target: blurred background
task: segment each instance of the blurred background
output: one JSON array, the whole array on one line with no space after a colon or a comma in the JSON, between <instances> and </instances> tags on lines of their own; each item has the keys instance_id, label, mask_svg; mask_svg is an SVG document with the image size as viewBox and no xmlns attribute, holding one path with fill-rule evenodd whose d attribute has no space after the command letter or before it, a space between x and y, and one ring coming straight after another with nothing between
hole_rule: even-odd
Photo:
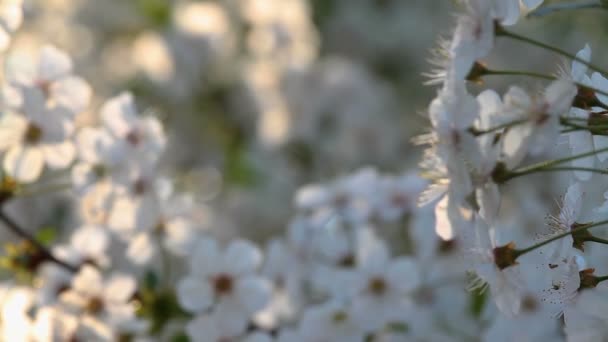
<instances>
[{"instance_id":1,"label":"blurred background","mask_svg":"<svg viewBox=\"0 0 608 342\"><path fill-rule=\"evenodd\" d=\"M181 187L194 195L210 209L202 214L211 229L226 238L237 234L258 241L283 229L292 213L292 198L295 190L303 184L326 181L371 164L382 171L397 172L415 166L421 151L409 143L412 137L426 130L425 110L437 89L422 85L427 79L422 74L433 68L429 60L440 36L448 37L454 24L455 0L243 0L205 1L136 0L26 0L24 27L15 40L16 50L38 49L42 44L50 43L68 51L74 58L77 72L91 83L96 92L93 107L79 119L83 122L97 121L97 111L103 100L124 90L134 92L142 114L159 116L165 124L171 140L165 158L165 172L176 176ZM577 51L587 42L592 44L595 56L602 56L600 36L594 32L607 30L608 26L599 13L566 12L540 19L523 19L514 30L560 46L569 51ZM529 69L550 73L562 62L559 58L521 44L499 40L497 49L486 62L494 69ZM504 91L508 84L516 83L542 89L541 80L502 78L489 80L484 84ZM27 55L11 54L5 63L24 63ZM472 85L471 92L478 92L482 87Z\"/></svg>"}]
</instances>

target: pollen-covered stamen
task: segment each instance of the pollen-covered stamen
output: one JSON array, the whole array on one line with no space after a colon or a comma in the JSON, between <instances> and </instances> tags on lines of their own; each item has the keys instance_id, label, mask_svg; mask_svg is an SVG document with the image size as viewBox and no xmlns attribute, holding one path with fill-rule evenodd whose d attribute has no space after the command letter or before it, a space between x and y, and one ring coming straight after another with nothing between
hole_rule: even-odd
<instances>
[{"instance_id":1,"label":"pollen-covered stamen","mask_svg":"<svg viewBox=\"0 0 608 342\"><path fill-rule=\"evenodd\" d=\"M50 81L40 79L42 80L37 80L35 83L36 87L38 87L42 93L43 93L46 98L49 98L51 94L51 90L52 84Z\"/></svg>"},{"instance_id":2,"label":"pollen-covered stamen","mask_svg":"<svg viewBox=\"0 0 608 342\"><path fill-rule=\"evenodd\" d=\"M341 193L339 193L334 197L333 202L334 206L337 208L341 209L346 207L350 201L349 197L347 194Z\"/></svg>"},{"instance_id":3,"label":"pollen-covered stamen","mask_svg":"<svg viewBox=\"0 0 608 342\"><path fill-rule=\"evenodd\" d=\"M43 134L41 127L33 123L29 123L25 131L23 139L26 144L35 144L39 143L42 138Z\"/></svg>"},{"instance_id":4,"label":"pollen-covered stamen","mask_svg":"<svg viewBox=\"0 0 608 342\"><path fill-rule=\"evenodd\" d=\"M388 285L383 277L375 277L371 279L370 279L368 283L368 288L369 292L375 295L380 296L384 294L388 289Z\"/></svg>"},{"instance_id":5,"label":"pollen-covered stamen","mask_svg":"<svg viewBox=\"0 0 608 342\"><path fill-rule=\"evenodd\" d=\"M90 299L89 299L87 303L86 302L85 310L86 312L93 315L98 314L103 310L105 305L102 299L98 297L94 297Z\"/></svg>"},{"instance_id":6,"label":"pollen-covered stamen","mask_svg":"<svg viewBox=\"0 0 608 342\"><path fill-rule=\"evenodd\" d=\"M552 117L548 112L549 108L549 104L547 102L543 102L534 113L535 121L534 119L535 124L539 126L544 124Z\"/></svg>"},{"instance_id":7,"label":"pollen-covered stamen","mask_svg":"<svg viewBox=\"0 0 608 342\"><path fill-rule=\"evenodd\" d=\"M215 276L212 280L212 284L214 291L216 295L226 295L230 294L233 290L234 286L234 280L231 275L222 273Z\"/></svg>"},{"instance_id":8,"label":"pollen-covered stamen","mask_svg":"<svg viewBox=\"0 0 608 342\"><path fill-rule=\"evenodd\" d=\"M535 312L539 309L539 304L537 300L534 296L530 295L527 295L522 298L521 303L521 308L523 312Z\"/></svg>"},{"instance_id":9,"label":"pollen-covered stamen","mask_svg":"<svg viewBox=\"0 0 608 342\"><path fill-rule=\"evenodd\" d=\"M148 183L145 179L141 178L136 180L133 184L132 191L135 195L141 195L145 194L148 189Z\"/></svg>"},{"instance_id":10,"label":"pollen-covered stamen","mask_svg":"<svg viewBox=\"0 0 608 342\"><path fill-rule=\"evenodd\" d=\"M396 193L391 196L391 197L390 201L393 206L397 208L405 208L409 206L410 200L407 196L402 193Z\"/></svg>"},{"instance_id":11,"label":"pollen-covered stamen","mask_svg":"<svg viewBox=\"0 0 608 342\"><path fill-rule=\"evenodd\" d=\"M134 147L136 147L142 142L143 138L141 134L137 129L132 129L125 137L126 141L131 145Z\"/></svg>"},{"instance_id":12,"label":"pollen-covered stamen","mask_svg":"<svg viewBox=\"0 0 608 342\"><path fill-rule=\"evenodd\" d=\"M347 253L338 260L338 265L342 267L349 268L354 267L356 263L356 259L354 255L351 253Z\"/></svg>"},{"instance_id":13,"label":"pollen-covered stamen","mask_svg":"<svg viewBox=\"0 0 608 342\"><path fill-rule=\"evenodd\" d=\"M92 172L96 178L96 179L100 179L105 178L108 174L108 169L102 164L97 164L92 167Z\"/></svg>"},{"instance_id":14,"label":"pollen-covered stamen","mask_svg":"<svg viewBox=\"0 0 608 342\"><path fill-rule=\"evenodd\" d=\"M335 323L340 323L346 321L348 318L348 313L344 312L346 311L339 310L339 311L334 312L332 316L332 321Z\"/></svg>"},{"instance_id":15,"label":"pollen-covered stamen","mask_svg":"<svg viewBox=\"0 0 608 342\"><path fill-rule=\"evenodd\" d=\"M162 218L160 218L157 223L154 227L154 231L157 235L161 235L165 234L167 230L167 226L166 222L167 221Z\"/></svg>"},{"instance_id":16,"label":"pollen-covered stamen","mask_svg":"<svg viewBox=\"0 0 608 342\"><path fill-rule=\"evenodd\" d=\"M436 296L435 292L433 288L426 286L422 286L424 287L421 287L413 293L413 298L416 303L423 306L432 304L436 300Z\"/></svg>"}]
</instances>

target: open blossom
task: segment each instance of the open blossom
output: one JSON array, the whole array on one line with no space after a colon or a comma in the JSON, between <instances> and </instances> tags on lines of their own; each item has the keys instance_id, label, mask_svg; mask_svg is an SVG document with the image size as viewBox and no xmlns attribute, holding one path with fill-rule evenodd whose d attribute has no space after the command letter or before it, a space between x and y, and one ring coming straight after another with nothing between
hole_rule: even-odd
<instances>
[{"instance_id":1,"label":"open blossom","mask_svg":"<svg viewBox=\"0 0 608 342\"><path fill-rule=\"evenodd\" d=\"M514 265L503 268L498 266L497 255L494 250L498 247L504 247L498 239L498 232L493 228L489 227L480 217L475 220L475 233L471 235L473 244L468 250L474 272L480 278L471 286L475 287L488 284L491 295L499 310L507 316L512 317L519 313L525 286L521 272L518 265Z\"/></svg>"},{"instance_id":2,"label":"open blossom","mask_svg":"<svg viewBox=\"0 0 608 342\"><path fill-rule=\"evenodd\" d=\"M15 107L5 111L0 119L0 150L5 152L3 163L4 170L12 177L21 182L28 183L38 180L46 165L52 168L63 168L68 166L72 161L75 155L75 148L70 139L73 131L73 124L69 111L62 107L48 107L42 94L31 88L21 88L20 93L14 88L9 96L16 96Z\"/></svg>"},{"instance_id":3,"label":"open blossom","mask_svg":"<svg viewBox=\"0 0 608 342\"><path fill-rule=\"evenodd\" d=\"M382 243L378 243L361 258L360 265L356 271L355 286L357 293L352 302L352 314L361 321L361 327L370 331L375 331L387 323L401 320L408 311L407 297L420 283L417 265L414 259L406 257L391 259L386 246Z\"/></svg>"},{"instance_id":4,"label":"open blossom","mask_svg":"<svg viewBox=\"0 0 608 342\"><path fill-rule=\"evenodd\" d=\"M97 269L85 264L74 278L68 290L61 293L59 302L66 307L67 312L71 312L79 317L76 337L86 339L112 339L115 334L121 331L132 331L137 325L135 314L135 308L131 301L136 289L136 280L131 276L117 273L105 279Z\"/></svg>"},{"instance_id":5,"label":"open blossom","mask_svg":"<svg viewBox=\"0 0 608 342\"><path fill-rule=\"evenodd\" d=\"M124 161L137 162L135 163L156 162L165 148L166 140L161 124L157 119L150 116L146 117L139 117L133 97L130 93L122 93L106 102L101 109L100 115L105 126L113 137L121 143L121 148L119 152Z\"/></svg>"},{"instance_id":6,"label":"open blossom","mask_svg":"<svg viewBox=\"0 0 608 342\"><path fill-rule=\"evenodd\" d=\"M426 185L426 181L414 174L410 173L397 177L387 177L379 181L379 189L375 201L375 210L380 217L385 220L397 220L405 214L411 213L416 207L418 197Z\"/></svg>"},{"instance_id":7,"label":"open blossom","mask_svg":"<svg viewBox=\"0 0 608 342\"><path fill-rule=\"evenodd\" d=\"M579 130L568 133L570 149L574 155L608 147L608 137L601 135L594 135L590 132L586 130ZM578 61L573 61L571 67L571 77L573 81L601 90L608 90L608 80L603 77L600 73L595 72L591 75L591 79L587 74L588 66ZM581 122L589 123L595 112L601 113L604 109L599 107L583 108L574 107L570 109L569 117ZM582 158L576 159L571 162L574 167L589 168L594 168L596 158L602 162L608 158L608 154L603 153ZM585 61L590 62L591 58L591 48L587 44L583 49L578 52L576 56ZM581 181L585 181L590 179L592 175L590 172L578 171L574 171L574 175ZM597 92L594 97L602 103L608 103L608 97Z\"/></svg>"},{"instance_id":8,"label":"open blossom","mask_svg":"<svg viewBox=\"0 0 608 342\"><path fill-rule=\"evenodd\" d=\"M180 305L186 310L193 313L203 313L211 309L215 318L220 320L226 324L231 324L226 329L235 335L244 332L250 318L257 312L263 309L270 299L270 287L268 282L256 274L256 270L260 265L262 258L260 251L250 243L243 241L233 241L223 251L215 240L207 239L202 239L196 247L190 260L190 273L179 281L177 285L177 295Z\"/></svg>"},{"instance_id":9,"label":"open blossom","mask_svg":"<svg viewBox=\"0 0 608 342\"><path fill-rule=\"evenodd\" d=\"M0 50L6 50L10 43L12 34L21 26L23 19L23 0L3 0L0 4Z\"/></svg>"},{"instance_id":10,"label":"open blossom","mask_svg":"<svg viewBox=\"0 0 608 342\"><path fill-rule=\"evenodd\" d=\"M117 183L125 178L128 170L122 157L120 143L104 128L99 128L85 127L77 133L75 139L77 150L77 161L72 170L72 180L77 191L81 192L85 192L89 190L100 182L105 181L109 181L113 183Z\"/></svg>"},{"instance_id":11,"label":"open blossom","mask_svg":"<svg viewBox=\"0 0 608 342\"><path fill-rule=\"evenodd\" d=\"M41 48L39 55L34 65L11 68L8 73L9 83L18 87L29 87L36 90L45 99L45 103L49 106L57 106L65 108L73 115L78 114L86 109L92 96L92 92L89 85L81 78L72 74L73 69L72 60L66 53L51 45L48 45Z\"/></svg>"},{"instance_id":12,"label":"open blossom","mask_svg":"<svg viewBox=\"0 0 608 342\"><path fill-rule=\"evenodd\" d=\"M580 341L585 342L600 341L606 337L608 333L608 327L606 318L608 310L608 287L601 285L593 289L587 289L583 290L571 309L566 311L564 315L565 325L565 331L568 341Z\"/></svg>"},{"instance_id":13,"label":"open blossom","mask_svg":"<svg viewBox=\"0 0 608 342\"><path fill-rule=\"evenodd\" d=\"M476 194L480 208L480 214L486 221L491 223L495 220L499 210L501 198L498 186L492 179L492 174L496 167L499 160L502 147L502 140L500 137L501 132L497 132L493 134L485 134L478 137L479 147L481 158L478 159L478 165L474 165L474 177L473 181L476 188ZM476 129L483 130L488 130L498 126L508 119L501 115L502 109L502 102L498 94L491 90L486 90L477 96L477 100L480 108L479 117L476 123Z\"/></svg>"},{"instance_id":14,"label":"open blossom","mask_svg":"<svg viewBox=\"0 0 608 342\"><path fill-rule=\"evenodd\" d=\"M295 341L356 341L363 340L366 332L360 327L360 322L353 317L347 304L342 301L337 300L333 300L317 306L312 306L305 311L299 325Z\"/></svg>"},{"instance_id":15,"label":"open blossom","mask_svg":"<svg viewBox=\"0 0 608 342\"><path fill-rule=\"evenodd\" d=\"M558 80L551 83L540 96L532 97L522 89L518 87L511 87L504 97L505 112L514 120L524 120L524 123L514 125L507 130L504 137L503 154L508 167L512 168L518 165L527 154L538 155L553 146L560 133L559 116L568 111L576 94L576 86L569 80Z\"/></svg>"},{"instance_id":16,"label":"open blossom","mask_svg":"<svg viewBox=\"0 0 608 342\"><path fill-rule=\"evenodd\" d=\"M453 35L450 48L451 65L449 66L448 75L457 80L465 80L474 63L479 59L488 55L494 44L494 18L492 17L493 5L491 1L479 0L471 0L466 3L466 12L459 17L457 26Z\"/></svg>"}]
</instances>

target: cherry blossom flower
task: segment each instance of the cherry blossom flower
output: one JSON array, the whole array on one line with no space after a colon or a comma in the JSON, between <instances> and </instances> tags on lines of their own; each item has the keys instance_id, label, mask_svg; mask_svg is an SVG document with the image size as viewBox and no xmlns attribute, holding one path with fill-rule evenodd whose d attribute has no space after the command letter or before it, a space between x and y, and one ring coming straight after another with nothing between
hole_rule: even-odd
<instances>
[{"instance_id":1,"label":"cherry blossom flower","mask_svg":"<svg viewBox=\"0 0 608 342\"><path fill-rule=\"evenodd\" d=\"M179 281L177 285L177 294L180 305L189 312L202 313L212 308L214 317L225 324L229 324L227 331L237 335L245 331L248 322L252 315L263 309L270 299L271 289L268 281L255 274L262 260L261 252L250 243L238 240L231 243L222 251L215 240L207 239L201 239L196 247L190 260L190 273Z\"/></svg>"}]
</instances>

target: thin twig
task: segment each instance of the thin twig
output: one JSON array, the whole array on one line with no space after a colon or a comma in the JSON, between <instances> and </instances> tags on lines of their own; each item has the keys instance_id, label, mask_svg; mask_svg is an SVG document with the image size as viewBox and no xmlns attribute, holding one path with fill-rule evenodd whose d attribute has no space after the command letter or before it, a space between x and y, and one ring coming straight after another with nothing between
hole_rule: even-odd
<instances>
[{"instance_id":1,"label":"thin twig","mask_svg":"<svg viewBox=\"0 0 608 342\"><path fill-rule=\"evenodd\" d=\"M591 9L596 8L603 9L607 9L602 5L600 0L588 0L590 1L576 2L572 2L560 3L552 4L540 7L532 11L525 16L528 17L540 17L551 14L556 12L570 10Z\"/></svg>"},{"instance_id":2,"label":"thin twig","mask_svg":"<svg viewBox=\"0 0 608 342\"><path fill-rule=\"evenodd\" d=\"M45 259L55 263L69 271L74 273L78 271L78 267L74 266L63 261L57 258L43 245L32 235L24 229L2 210L0 208L0 219L12 232L28 242L38 250L42 254Z\"/></svg>"}]
</instances>

